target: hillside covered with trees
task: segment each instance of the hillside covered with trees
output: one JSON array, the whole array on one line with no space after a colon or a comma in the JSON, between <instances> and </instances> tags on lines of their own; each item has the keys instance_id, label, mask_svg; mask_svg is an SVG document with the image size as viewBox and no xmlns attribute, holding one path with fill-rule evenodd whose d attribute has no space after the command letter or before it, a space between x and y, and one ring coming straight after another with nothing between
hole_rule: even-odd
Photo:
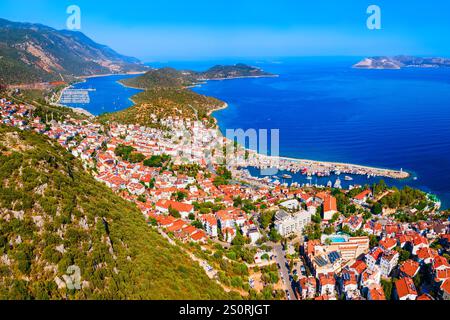
<instances>
[{"instance_id":1,"label":"hillside covered with trees","mask_svg":"<svg viewBox=\"0 0 450 320\"><path fill-rule=\"evenodd\" d=\"M203 270L178 248L170 245L163 237L147 225L142 213L132 204L122 199L92 177L83 169L80 162L53 141L37 134L0 126L0 299L219 299L238 298L228 294L217 284L209 280ZM73 265L80 269L80 289L69 289L63 279Z\"/></svg>"},{"instance_id":2,"label":"hillside covered with trees","mask_svg":"<svg viewBox=\"0 0 450 320\"><path fill-rule=\"evenodd\" d=\"M99 117L100 121L107 121L128 124L138 124L147 126L160 128L160 120L165 119L170 116L194 120L201 120L205 118L209 119L211 124L215 123L209 112L224 106L224 102L214 98L198 94L188 89L172 88L153 88L140 93L133 97L134 106L119 112L104 114Z\"/></svg>"}]
</instances>

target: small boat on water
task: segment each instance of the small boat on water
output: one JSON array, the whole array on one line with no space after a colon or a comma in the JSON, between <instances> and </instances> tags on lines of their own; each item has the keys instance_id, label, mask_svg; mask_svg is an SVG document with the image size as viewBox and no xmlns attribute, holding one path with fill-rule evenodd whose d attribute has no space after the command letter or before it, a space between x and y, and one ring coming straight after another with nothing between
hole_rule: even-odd
<instances>
[{"instance_id":1,"label":"small boat on water","mask_svg":"<svg viewBox=\"0 0 450 320\"><path fill-rule=\"evenodd\" d=\"M292 179L292 176L287 174L285 174L281 177L284 179Z\"/></svg>"},{"instance_id":2,"label":"small boat on water","mask_svg":"<svg viewBox=\"0 0 450 320\"><path fill-rule=\"evenodd\" d=\"M334 188L339 189L341 189L341 180L338 178L335 183L334 186Z\"/></svg>"},{"instance_id":3,"label":"small boat on water","mask_svg":"<svg viewBox=\"0 0 450 320\"><path fill-rule=\"evenodd\" d=\"M353 181L353 178L349 176L345 176L344 179L347 181Z\"/></svg>"}]
</instances>

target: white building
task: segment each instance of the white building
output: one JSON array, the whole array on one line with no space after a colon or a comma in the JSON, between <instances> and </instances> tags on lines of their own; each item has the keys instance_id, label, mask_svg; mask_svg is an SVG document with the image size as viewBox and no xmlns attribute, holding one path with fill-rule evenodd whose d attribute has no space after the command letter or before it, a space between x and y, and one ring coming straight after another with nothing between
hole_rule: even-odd
<instances>
[{"instance_id":1,"label":"white building","mask_svg":"<svg viewBox=\"0 0 450 320\"><path fill-rule=\"evenodd\" d=\"M311 213L304 210L291 214L283 210L281 210L276 213L275 218L275 228L281 236L285 237L296 234L301 234L306 226L311 222Z\"/></svg>"},{"instance_id":2,"label":"white building","mask_svg":"<svg viewBox=\"0 0 450 320\"><path fill-rule=\"evenodd\" d=\"M390 251L383 253L383 254L380 261L381 275L382 277L387 278L388 278L393 269L397 266L399 258L399 253L396 251Z\"/></svg>"}]
</instances>

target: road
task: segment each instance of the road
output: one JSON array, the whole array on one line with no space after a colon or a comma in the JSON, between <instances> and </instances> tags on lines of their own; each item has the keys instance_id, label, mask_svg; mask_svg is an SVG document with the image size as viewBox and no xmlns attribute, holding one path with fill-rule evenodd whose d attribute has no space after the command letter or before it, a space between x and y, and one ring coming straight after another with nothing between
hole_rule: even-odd
<instances>
[{"instance_id":1,"label":"road","mask_svg":"<svg viewBox=\"0 0 450 320\"><path fill-rule=\"evenodd\" d=\"M288 260L287 260L281 244L275 244L273 247L276 257L276 261L279 265L281 269L281 275L282 273L284 279L283 283L284 287L284 290L289 292L290 298L289 300L296 300L296 297L293 290L291 282L289 278L289 271L286 265L287 263L288 265Z\"/></svg>"}]
</instances>

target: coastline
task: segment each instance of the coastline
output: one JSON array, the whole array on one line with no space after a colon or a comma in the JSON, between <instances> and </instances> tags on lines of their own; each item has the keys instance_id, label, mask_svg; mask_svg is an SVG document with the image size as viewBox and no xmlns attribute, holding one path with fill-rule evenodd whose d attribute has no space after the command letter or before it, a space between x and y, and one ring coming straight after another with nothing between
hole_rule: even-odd
<instances>
[{"instance_id":1,"label":"coastline","mask_svg":"<svg viewBox=\"0 0 450 320\"><path fill-rule=\"evenodd\" d=\"M80 76L77 78L84 79L94 78L101 77L115 76L126 75L137 75L144 74L147 72L145 71L138 71L134 72L119 73L101 74L85 76Z\"/></svg>"},{"instance_id":2,"label":"coastline","mask_svg":"<svg viewBox=\"0 0 450 320\"><path fill-rule=\"evenodd\" d=\"M249 149L243 148L244 151L248 151L256 157L258 162L253 165L258 166L261 168L266 168L270 167L270 164L278 163L279 167L295 172L296 172L302 168L307 168L318 173L327 173L338 170L344 173L351 173L363 175L369 175L385 177L400 180L411 178L410 172L385 168L381 168L362 165L349 163L331 162L306 159L284 157L282 156L276 157L260 154L253 150ZM221 81L237 79L273 77L279 77L279 75L274 75L270 76L241 77L205 80L191 87L186 87L186 89L205 84L209 81ZM208 116L212 116L213 113L230 107L228 103L222 100L223 105L213 109L208 112ZM95 117L86 110L81 108L76 108L68 107L77 112ZM128 86L118 80L116 82L127 88L130 88L138 90L144 90L146 89ZM217 118L213 117L217 129L223 137L219 127ZM131 96L129 99L134 105L135 103Z\"/></svg>"}]
</instances>

